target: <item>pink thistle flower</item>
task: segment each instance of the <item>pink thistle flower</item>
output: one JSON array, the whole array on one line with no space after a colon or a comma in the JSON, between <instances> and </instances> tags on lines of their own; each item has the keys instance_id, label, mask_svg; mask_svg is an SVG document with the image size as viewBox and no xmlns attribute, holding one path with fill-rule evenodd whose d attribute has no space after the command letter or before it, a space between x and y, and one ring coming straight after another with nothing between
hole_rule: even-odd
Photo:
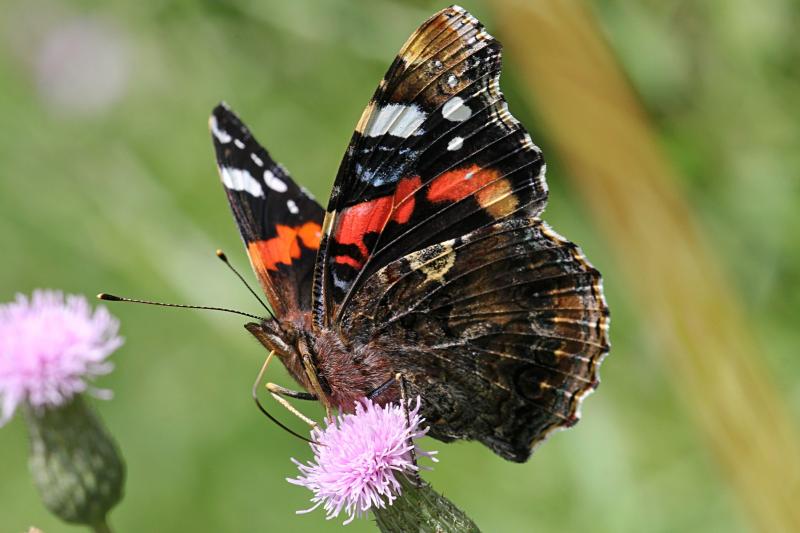
<instances>
[{"instance_id":1,"label":"pink thistle flower","mask_svg":"<svg viewBox=\"0 0 800 533\"><path fill-rule=\"evenodd\" d=\"M367 399L356 404L354 414L340 414L332 420L327 421L326 428L315 428L310 435L317 444L311 444L314 460L305 465L292 458L302 476L286 479L291 483L306 487L315 494L312 498L313 506L297 513L307 513L322 505L327 513L326 519L336 518L343 509L349 517L343 524L349 524L357 516L362 516L374 506L380 508L391 505L401 492L401 486L397 474L417 472L418 468L412 461L411 450L415 450L417 457L427 457L436 462L433 452L423 451L409 442L423 437L429 428L421 429L420 424L425 420L419 416L420 400L418 396L415 407L408 412L409 424L406 423L406 412L400 405L392 404L382 407Z\"/></svg>"},{"instance_id":2,"label":"pink thistle flower","mask_svg":"<svg viewBox=\"0 0 800 533\"><path fill-rule=\"evenodd\" d=\"M104 360L124 342L118 335L119 322L104 308L99 306L93 313L85 297L73 295L64 296L60 291L35 290L31 298L18 294L15 301L0 305L0 398L2 402L0 425L7 423L21 403L26 402L35 409L62 405L75 395L88 389L87 381L110 372L114 365ZM91 389L96 396L106 399L110 397L110 391Z\"/></svg>"}]
</instances>

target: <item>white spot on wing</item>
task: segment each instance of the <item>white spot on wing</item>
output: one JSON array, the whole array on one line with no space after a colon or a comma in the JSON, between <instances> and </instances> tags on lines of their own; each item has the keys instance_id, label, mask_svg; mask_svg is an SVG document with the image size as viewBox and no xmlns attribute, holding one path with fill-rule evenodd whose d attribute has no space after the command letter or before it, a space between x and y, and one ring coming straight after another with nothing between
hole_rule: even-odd
<instances>
[{"instance_id":1,"label":"white spot on wing","mask_svg":"<svg viewBox=\"0 0 800 533\"><path fill-rule=\"evenodd\" d=\"M468 106L464 105L464 99L460 97L456 96L447 101L442 107L441 111L444 118L456 122L460 122L468 119L472 115L472 111Z\"/></svg>"},{"instance_id":2,"label":"white spot on wing","mask_svg":"<svg viewBox=\"0 0 800 533\"><path fill-rule=\"evenodd\" d=\"M447 146L447 150L451 151L455 151L460 149L463 145L464 138L458 136L454 136L449 142Z\"/></svg>"},{"instance_id":3,"label":"white spot on wing","mask_svg":"<svg viewBox=\"0 0 800 533\"><path fill-rule=\"evenodd\" d=\"M342 280L337 276L335 272L331 273L334 285L344 291L345 291L349 288L349 284L346 280Z\"/></svg>"},{"instance_id":4,"label":"white spot on wing","mask_svg":"<svg viewBox=\"0 0 800 533\"><path fill-rule=\"evenodd\" d=\"M543 190L548 193L548 185L545 177L546 171L547 168L546 163L543 163L537 178L542 186Z\"/></svg>"},{"instance_id":5,"label":"white spot on wing","mask_svg":"<svg viewBox=\"0 0 800 533\"><path fill-rule=\"evenodd\" d=\"M220 167L220 172L221 178L224 184L228 189L240 191L245 191L254 196L259 197L264 197L264 192L262 186L249 172L245 170L227 167Z\"/></svg>"},{"instance_id":6,"label":"white spot on wing","mask_svg":"<svg viewBox=\"0 0 800 533\"><path fill-rule=\"evenodd\" d=\"M230 142L232 138L227 132L219 128L216 116L212 115L209 120L209 123L212 134L221 144L226 144Z\"/></svg>"},{"instance_id":7,"label":"white spot on wing","mask_svg":"<svg viewBox=\"0 0 800 533\"><path fill-rule=\"evenodd\" d=\"M265 170L263 175L266 185L271 189L277 192L282 193L287 191L287 187L286 183L281 180L274 175L270 170Z\"/></svg>"},{"instance_id":8,"label":"white spot on wing","mask_svg":"<svg viewBox=\"0 0 800 533\"><path fill-rule=\"evenodd\" d=\"M299 209L294 200L290 199L286 202L287 207L290 212L290 213L295 214L299 213Z\"/></svg>"},{"instance_id":9,"label":"white spot on wing","mask_svg":"<svg viewBox=\"0 0 800 533\"><path fill-rule=\"evenodd\" d=\"M402 138L406 138L416 133L422 133L419 129L428 115L422 111L414 104L402 104L392 103L379 108L377 112L372 117L365 131L365 136L370 137L376 137L381 136L387 133Z\"/></svg>"},{"instance_id":10,"label":"white spot on wing","mask_svg":"<svg viewBox=\"0 0 800 533\"><path fill-rule=\"evenodd\" d=\"M263 167L263 162L255 153L251 153L250 156L254 163L259 166Z\"/></svg>"},{"instance_id":11,"label":"white spot on wing","mask_svg":"<svg viewBox=\"0 0 800 533\"><path fill-rule=\"evenodd\" d=\"M234 144L240 149L244 149L245 145L244 144L241 140L237 139L234 139Z\"/></svg>"}]
</instances>

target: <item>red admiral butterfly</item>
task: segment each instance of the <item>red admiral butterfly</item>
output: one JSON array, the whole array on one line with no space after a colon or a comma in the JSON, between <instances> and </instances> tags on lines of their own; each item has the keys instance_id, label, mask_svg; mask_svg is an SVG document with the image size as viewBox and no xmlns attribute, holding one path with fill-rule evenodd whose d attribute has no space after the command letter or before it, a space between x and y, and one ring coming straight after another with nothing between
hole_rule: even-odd
<instances>
[{"instance_id":1,"label":"red admiral butterfly","mask_svg":"<svg viewBox=\"0 0 800 533\"><path fill-rule=\"evenodd\" d=\"M210 124L220 175L253 267L276 316L245 327L268 349L275 351L296 381L326 406L351 411L355 400L368 396L380 403L399 401L401 390L394 377L399 372L412 395L420 395L431 436L443 441L476 439L506 459L522 462L530 456L532 447L554 430L577 422L581 400L598 385L598 366L608 351L608 310L602 294L601 277L576 246L554 232L539 218L546 204L545 162L524 128L511 116L499 87L501 46L468 11L454 5L426 20L401 49L359 121L337 175L326 211L254 139L247 127L223 103L212 112Z\"/></svg>"}]
</instances>

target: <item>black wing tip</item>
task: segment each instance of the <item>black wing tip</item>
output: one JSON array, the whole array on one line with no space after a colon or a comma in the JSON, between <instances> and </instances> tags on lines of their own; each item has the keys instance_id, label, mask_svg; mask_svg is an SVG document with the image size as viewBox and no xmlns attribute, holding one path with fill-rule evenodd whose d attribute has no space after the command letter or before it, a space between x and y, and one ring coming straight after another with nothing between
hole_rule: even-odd
<instances>
[{"instance_id":1,"label":"black wing tip","mask_svg":"<svg viewBox=\"0 0 800 533\"><path fill-rule=\"evenodd\" d=\"M212 115L219 116L226 115L224 114L232 113L230 106L223 100L222 100L213 108Z\"/></svg>"},{"instance_id":2,"label":"black wing tip","mask_svg":"<svg viewBox=\"0 0 800 533\"><path fill-rule=\"evenodd\" d=\"M235 113L225 101L220 101L213 109L209 118L209 121L215 120L219 124L235 124L241 122Z\"/></svg>"},{"instance_id":3,"label":"black wing tip","mask_svg":"<svg viewBox=\"0 0 800 533\"><path fill-rule=\"evenodd\" d=\"M221 127L231 127L236 129L247 130L243 122L225 101L220 101L213 109L209 119L210 128L214 122Z\"/></svg>"},{"instance_id":4,"label":"black wing tip","mask_svg":"<svg viewBox=\"0 0 800 533\"><path fill-rule=\"evenodd\" d=\"M226 145L234 139L241 141L247 142L251 136L250 131L240 118L231 109L226 102L222 101L214 107L208 121L208 127L214 141L215 145Z\"/></svg>"}]
</instances>

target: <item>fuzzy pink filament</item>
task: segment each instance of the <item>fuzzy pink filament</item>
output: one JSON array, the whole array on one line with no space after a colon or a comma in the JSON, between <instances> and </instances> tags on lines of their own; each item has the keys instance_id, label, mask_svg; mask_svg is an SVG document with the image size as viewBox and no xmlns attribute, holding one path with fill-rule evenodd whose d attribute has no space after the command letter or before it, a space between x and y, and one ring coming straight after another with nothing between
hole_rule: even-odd
<instances>
[{"instance_id":1,"label":"fuzzy pink filament","mask_svg":"<svg viewBox=\"0 0 800 533\"><path fill-rule=\"evenodd\" d=\"M406 413L400 405L392 404L382 407L366 399L356 404L354 414L341 414L329 421L324 429L318 427L312 431L312 439L319 444L311 444L314 460L305 465L292 458L302 474L295 479L287 478L290 483L306 487L314 493L312 508L297 513L309 512L322 505L326 512L326 519L333 519L343 511L349 516L343 524L348 524L356 517L367 513L373 506L381 508L391 504L399 495L402 488L396 476L416 472L417 466L412 463L411 450L414 446L417 455L435 460L433 456L436 452L421 451L410 443L426 434L428 429L421 429L420 424L425 420L419 416L420 402L419 397L413 410L409 404L409 424L406 424Z\"/></svg>"},{"instance_id":2,"label":"fuzzy pink filament","mask_svg":"<svg viewBox=\"0 0 800 533\"><path fill-rule=\"evenodd\" d=\"M61 405L77 394L88 390L87 381L111 371L113 366L105 359L124 342L118 335L119 322L103 307L92 310L85 297L73 295L64 296L61 292L46 290L35 290L31 298L18 294L15 301L0 305L0 398L2 405L0 412L0 426L8 421L21 403L27 402L35 409ZM108 397L110 391L92 391L101 397Z\"/></svg>"}]
</instances>

